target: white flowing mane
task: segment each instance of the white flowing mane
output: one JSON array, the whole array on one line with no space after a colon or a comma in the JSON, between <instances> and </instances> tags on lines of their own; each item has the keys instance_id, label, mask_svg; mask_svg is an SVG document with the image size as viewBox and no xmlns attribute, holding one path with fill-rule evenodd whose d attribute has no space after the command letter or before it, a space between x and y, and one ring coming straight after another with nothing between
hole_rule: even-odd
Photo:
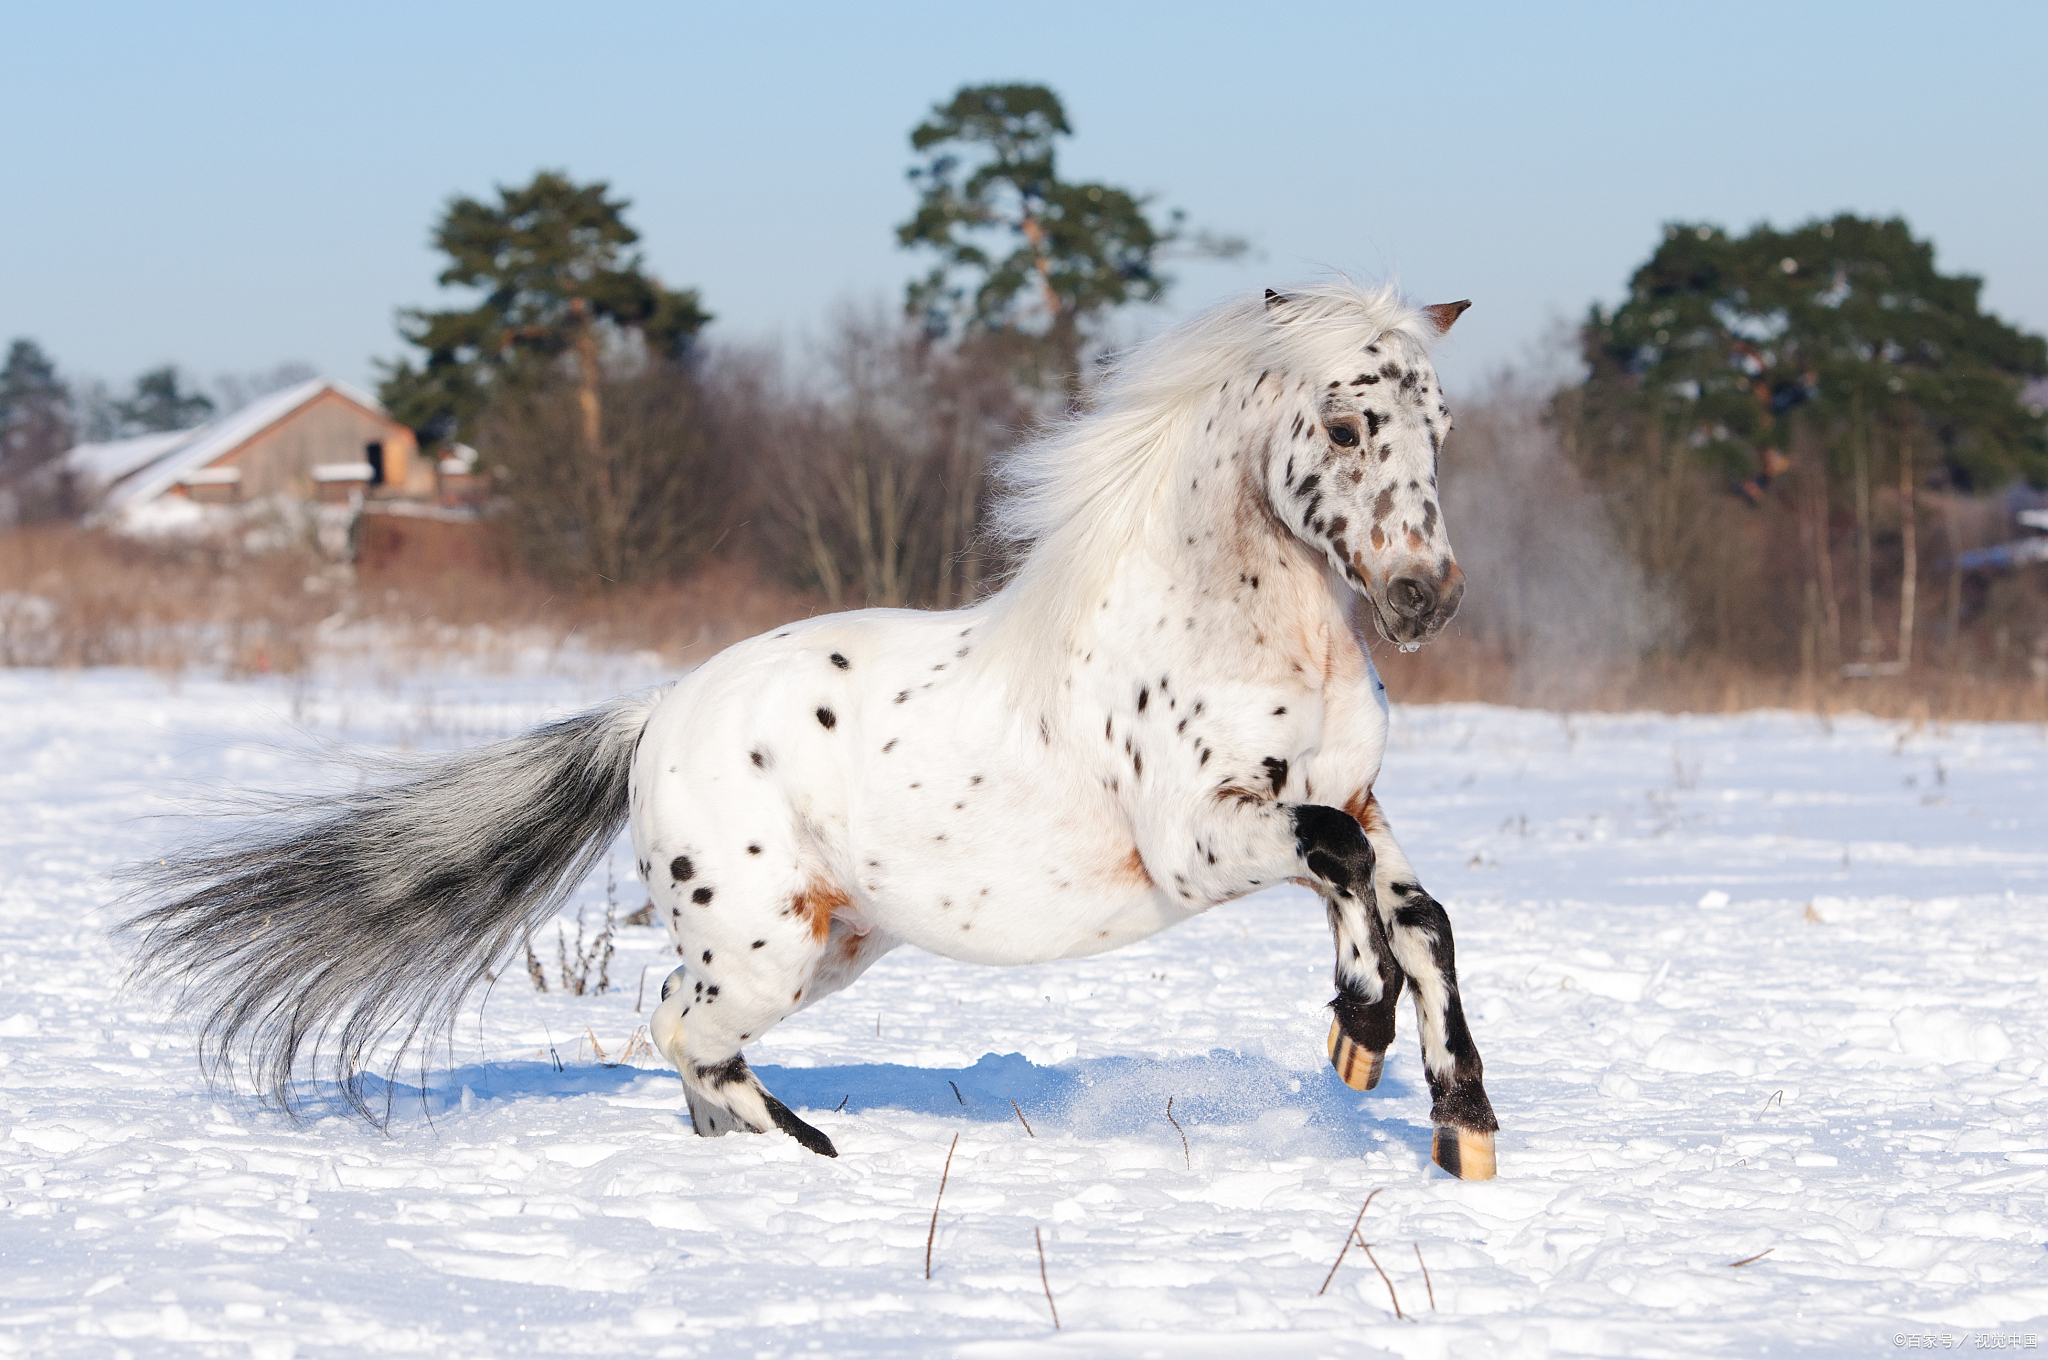
<instances>
[{"instance_id":1,"label":"white flowing mane","mask_svg":"<svg viewBox=\"0 0 2048 1360\"><path fill-rule=\"evenodd\" d=\"M1262 372L1321 375L1347 370L1366 346L1397 332L1425 351L1439 334L1428 318L1390 286L1368 287L1342 278L1290 290L1276 307L1257 294L1233 299L1138 347L1108 366L1089 407L1021 446L1000 464L993 527L1000 536L1029 547L1016 573L998 597L979 655L1037 708L1051 696L1043 690L1071 651L1092 603L1126 557L1141 545L1222 384L1242 376L1249 382Z\"/></svg>"}]
</instances>

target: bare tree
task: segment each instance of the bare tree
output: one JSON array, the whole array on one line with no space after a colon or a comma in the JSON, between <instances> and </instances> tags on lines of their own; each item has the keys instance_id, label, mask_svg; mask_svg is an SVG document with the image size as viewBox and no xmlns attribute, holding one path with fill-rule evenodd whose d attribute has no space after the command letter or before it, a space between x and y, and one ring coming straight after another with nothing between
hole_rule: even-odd
<instances>
[{"instance_id":1,"label":"bare tree","mask_svg":"<svg viewBox=\"0 0 2048 1360\"><path fill-rule=\"evenodd\" d=\"M981 535L991 455L1020 429L1027 416L1002 355L993 344L944 344L887 312L843 312L810 371L817 376L794 394L771 399L770 388L789 385L754 380L751 401L780 409L755 423L728 418L722 423L772 431L760 463L764 538L792 576L836 604L953 606L978 596L991 573Z\"/></svg>"},{"instance_id":2,"label":"bare tree","mask_svg":"<svg viewBox=\"0 0 2048 1360\"><path fill-rule=\"evenodd\" d=\"M533 389L507 387L486 412L480 431L480 451L499 479L502 520L527 567L550 580L618 583L683 574L735 524L744 478L733 461L708 438L710 416L694 376L682 363L630 355L617 356L602 384L602 419L594 452L589 449L588 405L581 379L567 374Z\"/></svg>"}]
</instances>

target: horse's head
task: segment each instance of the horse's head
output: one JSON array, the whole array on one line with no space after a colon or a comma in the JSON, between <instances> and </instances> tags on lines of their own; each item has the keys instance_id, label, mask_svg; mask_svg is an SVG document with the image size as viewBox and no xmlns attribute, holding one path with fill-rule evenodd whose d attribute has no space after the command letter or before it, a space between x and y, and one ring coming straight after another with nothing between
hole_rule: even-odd
<instances>
[{"instance_id":1,"label":"horse's head","mask_svg":"<svg viewBox=\"0 0 2048 1360\"><path fill-rule=\"evenodd\" d=\"M1284 423L1266 470L1271 508L1296 538L1321 551L1369 602L1374 624L1385 639L1409 648L1432 639L1455 614L1465 587L1445 529L1437 486L1438 456L1452 420L1423 344L1405 330L1393 328L1339 361L1341 369L1318 374L1306 393L1307 406ZM1470 303L1459 302L1424 308L1425 324L1438 335L1443 334ZM1266 303L1274 321L1288 324L1291 299L1269 291Z\"/></svg>"}]
</instances>

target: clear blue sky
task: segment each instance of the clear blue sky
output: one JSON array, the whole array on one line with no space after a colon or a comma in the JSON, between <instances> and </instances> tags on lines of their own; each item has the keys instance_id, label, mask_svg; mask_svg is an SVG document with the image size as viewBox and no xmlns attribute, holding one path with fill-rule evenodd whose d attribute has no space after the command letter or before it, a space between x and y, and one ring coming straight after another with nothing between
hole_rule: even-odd
<instances>
[{"instance_id":1,"label":"clear blue sky","mask_svg":"<svg viewBox=\"0 0 2048 1360\"><path fill-rule=\"evenodd\" d=\"M1905 215L1947 268L1983 275L1991 309L2036 331L2048 326L2048 4L1627 4L842 5L416 3L402 5L12 4L0 12L0 337L33 336L70 372L125 383L143 367L174 360L201 378L299 360L365 382L374 356L398 353L393 310L437 300L428 230L445 200L557 166L626 194L650 264L669 284L699 286L721 337L754 340L815 332L837 302L897 297L914 264L890 233L909 210L907 129L962 83L1026 78L1060 92L1079 131L1064 154L1068 173L1124 183L1188 210L1192 223L1250 236L1262 259L1184 267L1172 304L1133 324L1151 328L1231 291L1310 276L1325 266L1396 278L1422 301L1474 298L1443 364L1453 383L1524 355L1555 323L1615 297L1669 219L1786 223L1839 210Z\"/></svg>"}]
</instances>

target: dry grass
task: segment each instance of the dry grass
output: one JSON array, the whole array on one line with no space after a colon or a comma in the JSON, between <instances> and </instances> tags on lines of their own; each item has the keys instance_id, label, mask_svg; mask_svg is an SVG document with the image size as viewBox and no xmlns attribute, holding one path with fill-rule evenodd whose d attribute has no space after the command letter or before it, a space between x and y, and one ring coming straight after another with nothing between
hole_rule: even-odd
<instances>
[{"instance_id":1,"label":"dry grass","mask_svg":"<svg viewBox=\"0 0 2048 1360\"><path fill-rule=\"evenodd\" d=\"M150 542L64 526L42 526L0 534L0 664L70 667L124 664L174 674L197 669L235 674L299 674L325 662L367 661L381 668L421 669L451 664L502 666L561 652L650 652L680 669L780 622L819 612L819 602L761 579L743 562L714 560L686 580L586 590L555 589L518 574L452 568L435 573L356 573L328 562L310 549L240 550L233 545Z\"/></svg>"},{"instance_id":2,"label":"dry grass","mask_svg":"<svg viewBox=\"0 0 2048 1360\"><path fill-rule=\"evenodd\" d=\"M393 673L457 665L504 669L542 657L613 652L651 653L670 668L685 669L744 637L826 609L824 601L777 584L743 559L714 559L685 580L587 590L557 589L516 573L460 568L355 573L326 561L309 548L246 552L228 544L155 543L63 526L42 526L0 534L0 665L139 666L165 673L298 674L322 664L360 662ZM1393 698L1402 702L1480 701L1568 710L1722 712L1775 708L1920 721L1969 720L2048 721L2048 680L1976 657L1945 658L1937 647L1907 675L1854 681L1792 664L1779 673L1707 655L1571 664L1511 656L1502 643L1462 634L1457 623L1447 636L1409 656L1375 640L1374 656Z\"/></svg>"},{"instance_id":3,"label":"dry grass","mask_svg":"<svg viewBox=\"0 0 2048 1360\"><path fill-rule=\"evenodd\" d=\"M956 1132L950 1145L942 1173L942 1179L935 1198L934 1208L928 1232L925 1262L925 1278L928 1282L931 1277L933 1250L937 1223L944 1192L950 1175L950 1165L960 1137Z\"/></svg>"},{"instance_id":4,"label":"dry grass","mask_svg":"<svg viewBox=\"0 0 2048 1360\"><path fill-rule=\"evenodd\" d=\"M1375 639L1373 658L1394 701L1411 703L1486 702L1577 711L1612 712L1643 710L1697 713L1784 709L1825 714L1865 713L1882 718L1929 722L1956 720L2048 722L2048 684L2036 678L1995 678L1931 661L1902 676L1854 680L1820 673L1772 673L1708 655L1653 657L1637 663L1612 663L1564 673L1518 666L1503 653L1451 634L1408 656Z\"/></svg>"}]
</instances>

